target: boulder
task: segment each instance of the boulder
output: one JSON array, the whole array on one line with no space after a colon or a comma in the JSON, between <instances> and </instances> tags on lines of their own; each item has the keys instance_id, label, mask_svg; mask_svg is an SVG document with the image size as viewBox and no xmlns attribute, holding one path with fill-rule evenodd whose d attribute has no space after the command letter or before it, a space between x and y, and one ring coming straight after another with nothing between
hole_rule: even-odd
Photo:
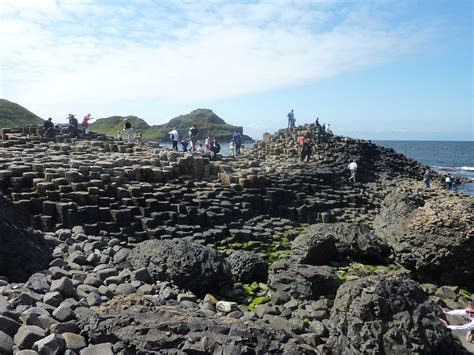
<instances>
[{"instance_id":1,"label":"boulder","mask_svg":"<svg viewBox=\"0 0 474 355\"><path fill-rule=\"evenodd\" d=\"M330 333L326 344L330 353L345 354L357 354L361 353L380 354L455 354L457 345L450 332L441 322L438 318L443 316L442 310L428 297L417 283L405 277L395 276L370 276L353 281L349 281L340 287L336 296L329 323Z\"/></svg>"},{"instance_id":2,"label":"boulder","mask_svg":"<svg viewBox=\"0 0 474 355\"><path fill-rule=\"evenodd\" d=\"M29 276L36 272L47 268L50 257L50 250L42 234L28 227L21 222L22 220L9 200L0 194L0 276L6 276L10 281L19 282L23 282L27 280Z\"/></svg>"},{"instance_id":3,"label":"boulder","mask_svg":"<svg viewBox=\"0 0 474 355\"><path fill-rule=\"evenodd\" d=\"M300 263L315 265L320 265L325 264L336 259L343 260L348 257L353 260L365 263L378 262L385 262L391 250L365 225L342 222L336 223L321 223L310 226L307 232L297 237L292 243L292 250L291 255L292 259Z\"/></svg>"},{"instance_id":4,"label":"boulder","mask_svg":"<svg viewBox=\"0 0 474 355\"><path fill-rule=\"evenodd\" d=\"M338 288L341 282L334 269L328 266L317 266L302 264L296 264L288 260L281 260L271 264L269 276L269 286L274 290L285 293L295 298L306 299L316 299L323 295L335 295Z\"/></svg>"},{"instance_id":5,"label":"boulder","mask_svg":"<svg viewBox=\"0 0 474 355\"><path fill-rule=\"evenodd\" d=\"M195 243L183 240L176 239L174 240L150 240L141 243L130 252L129 259L133 268L138 269L145 267L149 270L150 276L156 280L165 281L170 281L181 287L191 290L199 294L204 294L207 290L215 288L220 283L229 281L231 277L230 269L223 257L218 251L212 248Z\"/></svg>"},{"instance_id":6,"label":"boulder","mask_svg":"<svg viewBox=\"0 0 474 355\"><path fill-rule=\"evenodd\" d=\"M160 353L175 353L177 349L182 353L239 354L253 354L283 353L282 348L291 340L285 331L274 329L260 320L241 320L217 314L207 316L203 311L186 309L180 306L160 305L156 299L144 298L137 296L118 296L102 306L100 311L81 321L80 326L93 344L108 342L114 344L120 341L129 353L147 353L152 349L159 349ZM315 353L302 351L297 354Z\"/></svg>"},{"instance_id":7,"label":"boulder","mask_svg":"<svg viewBox=\"0 0 474 355\"><path fill-rule=\"evenodd\" d=\"M268 264L262 257L254 253L246 251L235 251L226 259L230 267L232 275L235 281L245 283L251 283L255 281L260 282L266 282L268 277Z\"/></svg>"},{"instance_id":8,"label":"boulder","mask_svg":"<svg viewBox=\"0 0 474 355\"><path fill-rule=\"evenodd\" d=\"M474 269L471 264L474 257L474 197L458 194L441 194L428 198L419 193L408 191L397 190L390 194L384 199L380 212L374 220L374 232L387 243L392 250L396 260L405 267L413 272L419 280L423 282L464 286L471 288L474 283Z\"/></svg>"}]
</instances>

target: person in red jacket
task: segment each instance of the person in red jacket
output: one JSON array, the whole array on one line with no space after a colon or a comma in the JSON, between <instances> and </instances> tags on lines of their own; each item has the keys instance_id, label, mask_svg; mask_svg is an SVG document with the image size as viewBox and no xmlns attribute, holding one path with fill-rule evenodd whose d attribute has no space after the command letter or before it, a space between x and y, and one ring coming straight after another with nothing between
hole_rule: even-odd
<instances>
[{"instance_id":1,"label":"person in red jacket","mask_svg":"<svg viewBox=\"0 0 474 355\"><path fill-rule=\"evenodd\" d=\"M91 116L91 114L90 113L85 116L84 117L81 124L85 129L85 134L89 134L89 121L93 119Z\"/></svg>"}]
</instances>

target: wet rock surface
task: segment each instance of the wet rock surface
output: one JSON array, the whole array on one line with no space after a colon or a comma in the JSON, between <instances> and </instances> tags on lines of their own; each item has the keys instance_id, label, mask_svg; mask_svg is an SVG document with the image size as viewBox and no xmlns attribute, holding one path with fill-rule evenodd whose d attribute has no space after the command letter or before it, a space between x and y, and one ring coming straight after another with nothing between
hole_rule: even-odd
<instances>
[{"instance_id":1,"label":"wet rock surface","mask_svg":"<svg viewBox=\"0 0 474 355\"><path fill-rule=\"evenodd\" d=\"M406 249L423 249L384 233L408 226L407 231L440 227L446 239L450 228L457 233L467 232L470 222L469 197L438 190L434 173L432 192L422 192L409 209L396 198L381 201L395 189L416 193L416 178L425 168L416 162L370 142L323 134L310 124L291 130L281 130L244 151L243 157L209 157L169 150L152 143L144 145L126 144L98 136L88 141L60 135L54 141L38 137L34 127L3 130L0 143L0 191L15 209L15 216L1 220L0 229L27 225L43 234L33 249L45 244L50 256L42 267L23 267L38 260L0 258L0 263L23 274L21 280L11 273L0 276L0 353L124 354L145 353L230 353L323 354L342 344L380 344L380 331L398 337L383 327L377 332L367 323L368 330L357 338L338 326L346 318L357 327L364 314L335 315L335 309L345 309L339 300L342 288L360 279L408 277L421 283L423 298L415 288L394 290L393 303L432 316L432 301L448 309L460 308L473 298L471 286L450 277L439 279L439 268L429 269L417 253L413 263ZM358 307L375 321L383 318L395 331L401 318L407 334L453 342L453 350L457 345L440 323L420 324L417 317L381 303L382 295L376 299L391 316L375 312L368 304ZM308 133L316 142L315 153L309 163L299 162L297 136ZM471 248L456 235L441 253L450 262L460 246ZM360 180L349 185L347 165L354 158L360 163ZM433 348L419 341L419 353L429 353ZM401 343L407 347L416 342L407 335ZM366 300L354 290L346 293ZM467 264L462 261L458 270L463 273ZM399 219L388 215L391 207ZM402 294L410 301L397 301Z\"/></svg>"}]
</instances>

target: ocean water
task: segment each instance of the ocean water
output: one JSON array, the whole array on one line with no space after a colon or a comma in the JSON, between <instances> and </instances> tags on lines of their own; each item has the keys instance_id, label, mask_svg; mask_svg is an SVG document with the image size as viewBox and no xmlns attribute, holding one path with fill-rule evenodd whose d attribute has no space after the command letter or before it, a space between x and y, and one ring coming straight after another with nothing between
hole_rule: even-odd
<instances>
[{"instance_id":1,"label":"ocean water","mask_svg":"<svg viewBox=\"0 0 474 355\"><path fill-rule=\"evenodd\" d=\"M397 152L405 155L431 167L435 170L441 173L449 173L454 176L460 176L469 179L471 183L462 185L460 190L474 196L474 142L464 141L373 141L373 143L386 147L392 148Z\"/></svg>"},{"instance_id":2,"label":"ocean water","mask_svg":"<svg viewBox=\"0 0 474 355\"><path fill-rule=\"evenodd\" d=\"M459 190L474 196L474 142L425 141L381 141L377 140L371 142L388 148L392 148L397 152L403 154L422 163L430 166L435 170L441 173L450 173L455 176L461 176L469 179L472 183L462 185ZM221 155L229 155L229 143L221 143ZM167 147L171 147L170 143L161 143L161 146ZM251 147L253 143L248 143L242 145Z\"/></svg>"}]
</instances>

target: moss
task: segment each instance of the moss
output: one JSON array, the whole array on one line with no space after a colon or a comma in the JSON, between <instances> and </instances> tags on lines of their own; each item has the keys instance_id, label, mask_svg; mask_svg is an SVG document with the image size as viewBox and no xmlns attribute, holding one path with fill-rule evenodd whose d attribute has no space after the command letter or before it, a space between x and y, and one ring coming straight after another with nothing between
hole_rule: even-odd
<instances>
[{"instance_id":1,"label":"moss","mask_svg":"<svg viewBox=\"0 0 474 355\"><path fill-rule=\"evenodd\" d=\"M253 299L253 300L248 307L249 310L253 310L255 307L257 305L270 302L271 300L271 298L267 296L263 296L261 297L257 297Z\"/></svg>"},{"instance_id":2,"label":"moss","mask_svg":"<svg viewBox=\"0 0 474 355\"><path fill-rule=\"evenodd\" d=\"M472 294L468 291L464 289L461 289L460 292L459 292L463 300L468 302L471 301L472 297Z\"/></svg>"}]
</instances>

